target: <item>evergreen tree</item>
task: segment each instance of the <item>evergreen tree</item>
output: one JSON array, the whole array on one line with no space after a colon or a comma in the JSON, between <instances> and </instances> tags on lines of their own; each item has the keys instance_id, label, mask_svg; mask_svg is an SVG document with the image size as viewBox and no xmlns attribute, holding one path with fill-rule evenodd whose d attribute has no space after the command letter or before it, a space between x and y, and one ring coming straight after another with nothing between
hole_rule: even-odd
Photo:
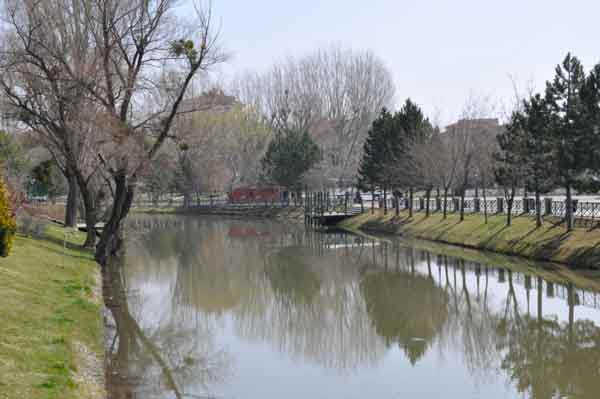
<instances>
[{"instance_id":1,"label":"evergreen tree","mask_svg":"<svg viewBox=\"0 0 600 399\"><path fill-rule=\"evenodd\" d=\"M597 64L590 72L581 90L580 96L582 107L582 117L580 120L581 130L580 144L585 149L579 152L583 166L581 174L586 179L580 179L578 183L578 189L589 192L596 192L600 188L597 177L600 173L600 64Z\"/></svg>"},{"instance_id":2,"label":"evergreen tree","mask_svg":"<svg viewBox=\"0 0 600 399\"><path fill-rule=\"evenodd\" d=\"M428 138L432 133L432 126L429 120L424 115L420 107L409 98L405 102L400 111L396 113L395 117L398 123L398 127L404 132L404 136L412 140L422 140ZM403 143L397 143L400 147L403 147ZM402 138L399 135L398 138Z\"/></svg>"},{"instance_id":3,"label":"evergreen tree","mask_svg":"<svg viewBox=\"0 0 600 399\"><path fill-rule=\"evenodd\" d=\"M393 173L391 179L395 188L400 189L409 188L409 201L411 205L409 208L409 215L412 216L412 211L413 193L415 188L423 188L427 193L428 198L432 188L427 185L423 185L422 173L418 169L418 162L415 157L414 148L430 140L433 133L433 127L418 105L413 102L409 98L405 102L401 109L394 116L394 122L391 143L391 147L394 153L389 158L387 168Z\"/></svg>"},{"instance_id":4,"label":"evergreen tree","mask_svg":"<svg viewBox=\"0 0 600 399\"><path fill-rule=\"evenodd\" d=\"M30 186L28 187L29 195L38 196L47 196L53 199L66 193L67 189L64 176L54 160L46 160L35 166L31 171L31 177Z\"/></svg>"},{"instance_id":5,"label":"evergreen tree","mask_svg":"<svg viewBox=\"0 0 600 399\"><path fill-rule=\"evenodd\" d=\"M552 117L550 108L545 98L538 94L523 102L523 113L518 114L518 122L522 129L524 144L525 157L523 166L525 170L524 177L524 182L526 189L534 191L535 195L536 223L539 228L542 224L541 201L540 198L541 194L547 193L554 188L557 169L555 160L553 156L553 149L551 137L548 128L552 123Z\"/></svg>"},{"instance_id":6,"label":"evergreen tree","mask_svg":"<svg viewBox=\"0 0 600 399\"><path fill-rule=\"evenodd\" d=\"M585 147L585 131L591 127L585 124L587 118L585 105L582 101L582 92L586 79L583 68L579 60L568 53L562 63L556 67L555 76L552 82L547 82L546 89L546 99L552 113L550 128L552 143L555 153L557 183L566 189L566 207L565 214L567 229L571 231L574 223L572 193L573 188L584 188L589 185L590 181L583 173L586 168L585 162L589 148Z\"/></svg>"},{"instance_id":7,"label":"evergreen tree","mask_svg":"<svg viewBox=\"0 0 600 399\"><path fill-rule=\"evenodd\" d=\"M266 183L279 185L296 192L300 192L302 187L304 176L313 166L321 160L321 153L318 146L306 131L291 130L287 129L278 132L273 140L269 143L266 154L261 161L262 170L261 179Z\"/></svg>"},{"instance_id":8,"label":"evergreen tree","mask_svg":"<svg viewBox=\"0 0 600 399\"><path fill-rule=\"evenodd\" d=\"M390 142L391 130L393 123L393 116L388 110L384 108L373 122L363 147L363 153L358 172L358 185L360 190L367 191L371 191L374 199L374 192L380 188L384 189L387 184L385 170L387 160L393 152L393 146Z\"/></svg>"}]
</instances>

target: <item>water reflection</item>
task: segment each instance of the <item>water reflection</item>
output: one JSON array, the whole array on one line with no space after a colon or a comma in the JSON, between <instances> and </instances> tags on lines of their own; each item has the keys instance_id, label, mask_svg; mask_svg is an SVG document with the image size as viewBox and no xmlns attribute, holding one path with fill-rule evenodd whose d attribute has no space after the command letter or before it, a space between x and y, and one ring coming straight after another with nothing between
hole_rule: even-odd
<instances>
[{"instance_id":1,"label":"water reflection","mask_svg":"<svg viewBox=\"0 0 600 399\"><path fill-rule=\"evenodd\" d=\"M367 273L361 281L361 291L364 297L376 334L385 339L386 345L397 342L403 349L413 366L424 354L428 347L441 331L448 317L448 294L443 289L436 287L432 278L415 274L414 269L411 273L391 271Z\"/></svg>"},{"instance_id":2,"label":"water reflection","mask_svg":"<svg viewBox=\"0 0 600 399\"><path fill-rule=\"evenodd\" d=\"M401 241L376 241L339 233L325 235L275 223L162 217L136 221L126 254L124 272L108 288L116 328L109 346L109 382L115 389L112 397L273 397L397 397L405 393L420 397L457 397L596 398L600 389L600 315L598 294L544 270L542 275L514 264L498 267L416 249L414 245ZM596 281L581 280L588 286L599 286Z\"/></svg>"},{"instance_id":3,"label":"water reflection","mask_svg":"<svg viewBox=\"0 0 600 399\"><path fill-rule=\"evenodd\" d=\"M216 347L214 337L215 331L199 319L194 322L180 318L174 317L164 320L160 319L151 326L141 325L136 319L145 320L138 313L151 311L140 296L128 290L126 277L119 260L110 266L104 276L104 291L106 307L110 312L111 319L107 337L106 366L107 385L109 389L109 398L117 399L173 397L179 399L186 397L193 397L189 390L209 393L211 384L225 381L231 373L231 361L227 352ZM137 317L132 316L135 308L138 312Z\"/></svg>"}]
</instances>

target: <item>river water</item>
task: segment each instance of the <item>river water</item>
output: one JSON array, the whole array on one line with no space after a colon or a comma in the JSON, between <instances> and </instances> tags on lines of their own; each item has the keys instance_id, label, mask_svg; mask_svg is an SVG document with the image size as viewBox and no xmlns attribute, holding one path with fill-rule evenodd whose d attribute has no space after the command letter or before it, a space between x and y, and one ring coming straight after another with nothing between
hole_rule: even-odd
<instances>
[{"instance_id":1,"label":"river water","mask_svg":"<svg viewBox=\"0 0 600 399\"><path fill-rule=\"evenodd\" d=\"M108 273L104 290L112 318L107 337L107 375L111 399L118 398L449 398L600 398L600 296L595 290L600 281L580 277L569 279L549 265L539 265L447 247L389 238L378 240L339 233L318 233L284 223L164 216L148 216L131 220L125 257L120 260L121 272Z\"/></svg>"}]
</instances>

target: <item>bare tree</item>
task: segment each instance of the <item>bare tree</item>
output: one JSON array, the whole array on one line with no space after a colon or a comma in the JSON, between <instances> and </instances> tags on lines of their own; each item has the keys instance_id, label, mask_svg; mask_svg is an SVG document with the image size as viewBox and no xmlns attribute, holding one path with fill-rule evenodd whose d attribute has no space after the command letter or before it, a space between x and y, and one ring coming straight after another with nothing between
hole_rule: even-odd
<instances>
[{"instance_id":1,"label":"bare tree","mask_svg":"<svg viewBox=\"0 0 600 399\"><path fill-rule=\"evenodd\" d=\"M476 154L479 150L476 142L481 141L480 136L487 134L490 130L494 130L498 125L498 119L489 118L493 111L493 106L490 101L490 97L483 97L471 95L463 107L462 118L456 123L448 127L446 134L450 135L449 139L455 142L458 147L458 153L456 154L459 158L456 187L460 196L460 220L464 221L465 199L466 191L473 179L474 166Z\"/></svg>"},{"instance_id":2,"label":"bare tree","mask_svg":"<svg viewBox=\"0 0 600 399\"><path fill-rule=\"evenodd\" d=\"M485 223L488 224L488 214L487 191L489 187L491 187L494 181L494 154L497 150L497 138L495 132L483 131L482 134L477 136L475 145L477 149L473 162L476 175L475 178L475 184L482 189L483 199L483 208ZM476 195L476 200L479 200L477 193Z\"/></svg>"},{"instance_id":3,"label":"bare tree","mask_svg":"<svg viewBox=\"0 0 600 399\"><path fill-rule=\"evenodd\" d=\"M15 106L25 114L23 120L32 119L40 126L53 133L49 136L59 148L70 147L75 129L69 122L80 121L81 106L88 112L86 122L92 121L101 128L83 137L93 137L95 152L94 159L110 177L114 190L111 214L96 249L96 260L103 266L120 247L120 226L129 211L141 171L157 153L167 139L181 103L192 80L197 74L224 60L225 56L217 45L218 34L213 31L211 7L196 6L195 29L186 29L184 23L177 23L174 13L175 0L152 0L141 2L124 2L113 0L63 0L59 2L6 0L5 16L7 20L9 39L4 48L3 70L11 73L2 77L3 89ZM79 159L69 159L77 173L80 186L85 182ZM75 158L73 151L65 151L66 157Z\"/></svg>"},{"instance_id":4,"label":"bare tree","mask_svg":"<svg viewBox=\"0 0 600 399\"><path fill-rule=\"evenodd\" d=\"M458 179L460 152L460 147L458 142L452 139L444 133L439 140L433 144L437 155L437 161L435 165L439 181L439 184L443 192L443 218L447 219L448 203L448 195L455 186Z\"/></svg>"},{"instance_id":5,"label":"bare tree","mask_svg":"<svg viewBox=\"0 0 600 399\"><path fill-rule=\"evenodd\" d=\"M299 58L290 58L283 62L277 64L264 74L248 73L237 79L233 86L234 92L240 99L242 103L250 105L261 112L268 123L277 128L292 128L309 131L322 149L324 155L322 169L329 179L349 182L356 172L360 158L360 151L370 125L382 107L390 106L394 95L394 84L390 73L381 60L369 52L348 50L333 46Z\"/></svg>"},{"instance_id":6,"label":"bare tree","mask_svg":"<svg viewBox=\"0 0 600 399\"><path fill-rule=\"evenodd\" d=\"M34 0L17 1L4 0L3 16L6 27L2 45L0 88L2 89L9 114L33 131L59 164L69 183L71 193L67 206L68 224L74 224L74 213L78 187L84 202L88 236L84 245L93 247L95 240L96 209L93 190L90 186L98 171L100 163L95 154L98 138L94 133L96 128L95 119L97 108L87 97L87 85L94 85L91 81L82 85L93 73L96 49L90 39L91 29L89 10L93 1L66 1L46 2Z\"/></svg>"}]
</instances>

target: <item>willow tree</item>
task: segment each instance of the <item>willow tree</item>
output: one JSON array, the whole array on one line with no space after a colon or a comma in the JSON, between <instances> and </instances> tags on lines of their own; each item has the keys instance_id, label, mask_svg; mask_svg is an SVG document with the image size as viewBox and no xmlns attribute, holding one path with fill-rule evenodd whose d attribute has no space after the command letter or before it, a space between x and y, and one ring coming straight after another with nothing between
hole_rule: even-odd
<instances>
[{"instance_id":1,"label":"willow tree","mask_svg":"<svg viewBox=\"0 0 600 399\"><path fill-rule=\"evenodd\" d=\"M78 185L85 203L89 234L85 245L92 246L96 240L93 228L95 224L92 196L87 183L97 169L97 161L90 149L94 139L91 130L82 126L93 120L88 112L92 107L85 94L85 89L79 82L85 79L92 63L90 39L85 20L86 9L83 2L62 0L53 2L4 0L2 14L4 22L2 53L0 64L0 87L3 93L3 107L7 115L27 127L36 134L39 143L43 145L61 165L70 187L70 193L76 193ZM76 207L75 195L70 195L68 203L66 224L74 224L74 215Z\"/></svg>"},{"instance_id":2,"label":"willow tree","mask_svg":"<svg viewBox=\"0 0 600 399\"><path fill-rule=\"evenodd\" d=\"M91 205L94 200L85 193L90 178L96 173L105 175L112 188L112 209L96 249L96 260L103 266L120 247L120 226L130 209L141 172L157 154L169 136L180 105L194 77L226 58L217 45L218 34L213 31L211 7L195 6L196 16L192 26L181 21L175 16L176 0L152 0L129 2L114 0L62 0L51 2L5 0L6 33L11 40L5 42L3 69L2 85L5 93L23 116L21 120L33 120L36 133L45 134L73 167L85 202Z\"/></svg>"}]
</instances>

